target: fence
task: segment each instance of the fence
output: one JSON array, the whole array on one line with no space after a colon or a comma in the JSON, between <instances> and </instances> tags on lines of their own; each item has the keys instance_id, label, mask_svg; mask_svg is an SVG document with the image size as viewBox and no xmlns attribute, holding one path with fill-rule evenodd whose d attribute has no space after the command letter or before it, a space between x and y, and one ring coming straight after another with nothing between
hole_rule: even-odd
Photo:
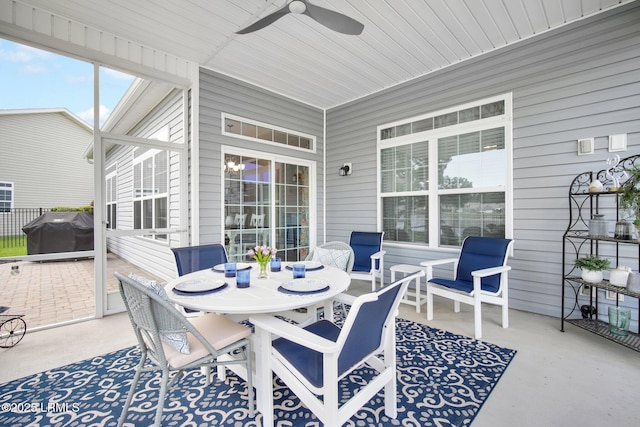
<instances>
[{"instance_id":1,"label":"fence","mask_svg":"<svg viewBox=\"0 0 640 427\"><path fill-rule=\"evenodd\" d=\"M22 227L51 209L47 208L13 208L15 209L4 210L0 214L0 247L6 248L24 246L26 245L26 235L22 232Z\"/></svg>"}]
</instances>

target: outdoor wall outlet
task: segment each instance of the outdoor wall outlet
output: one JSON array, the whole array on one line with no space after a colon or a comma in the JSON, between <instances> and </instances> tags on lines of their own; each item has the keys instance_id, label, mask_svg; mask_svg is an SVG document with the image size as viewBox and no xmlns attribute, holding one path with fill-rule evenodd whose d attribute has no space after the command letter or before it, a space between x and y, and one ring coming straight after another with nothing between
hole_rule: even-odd
<instances>
[{"instance_id":1,"label":"outdoor wall outlet","mask_svg":"<svg viewBox=\"0 0 640 427\"><path fill-rule=\"evenodd\" d=\"M346 163L342 166L348 168L347 170L346 168L346 175L351 175L353 170L352 165L352 163Z\"/></svg>"},{"instance_id":2,"label":"outdoor wall outlet","mask_svg":"<svg viewBox=\"0 0 640 427\"><path fill-rule=\"evenodd\" d=\"M590 286L588 285L582 284L580 287L579 294L580 296L584 296L589 297L590 295ZM595 293L594 296L595 298Z\"/></svg>"},{"instance_id":3,"label":"outdoor wall outlet","mask_svg":"<svg viewBox=\"0 0 640 427\"><path fill-rule=\"evenodd\" d=\"M616 299L616 295L618 296L617 301L620 302L624 301L624 295L622 294L616 294L616 292L608 290L607 289L605 296L606 299L609 300L615 301Z\"/></svg>"},{"instance_id":4,"label":"outdoor wall outlet","mask_svg":"<svg viewBox=\"0 0 640 427\"><path fill-rule=\"evenodd\" d=\"M594 152L594 138L584 138L578 140L578 155L586 155L593 154Z\"/></svg>"}]
</instances>

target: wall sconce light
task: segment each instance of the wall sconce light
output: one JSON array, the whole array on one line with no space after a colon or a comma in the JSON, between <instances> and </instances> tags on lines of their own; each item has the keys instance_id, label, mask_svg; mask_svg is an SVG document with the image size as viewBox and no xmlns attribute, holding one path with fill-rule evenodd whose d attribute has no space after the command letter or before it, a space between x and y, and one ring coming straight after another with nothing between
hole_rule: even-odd
<instances>
[{"instance_id":1,"label":"wall sconce light","mask_svg":"<svg viewBox=\"0 0 640 427\"><path fill-rule=\"evenodd\" d=\"M339 176L344 176L351 175L352 173L352 164L350 163L346 163L341 167L339 169Z\"/></svg>"}]
</instances>

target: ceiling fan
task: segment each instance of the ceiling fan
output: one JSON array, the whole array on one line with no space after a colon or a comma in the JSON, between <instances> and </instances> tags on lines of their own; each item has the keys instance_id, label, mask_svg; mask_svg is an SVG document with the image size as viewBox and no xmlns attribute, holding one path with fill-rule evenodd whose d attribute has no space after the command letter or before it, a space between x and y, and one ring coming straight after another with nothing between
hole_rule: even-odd
<instances>
[{"instance_id":1,"label":"ceiling fan","mask_svg":"<svg viewBox=\"0 0 640 427\"><path fill-rule=\"evenodd\" d=\"M238 34L247 34L261 29L271 24L289 13L306 15L330 29L344 34L353 35L359 35L363 31L364 25L354 19L340 13L314 5L305 0L292 0L276 11L259 20L243 29L236 32Z\"/></svg>"}]
</instances>

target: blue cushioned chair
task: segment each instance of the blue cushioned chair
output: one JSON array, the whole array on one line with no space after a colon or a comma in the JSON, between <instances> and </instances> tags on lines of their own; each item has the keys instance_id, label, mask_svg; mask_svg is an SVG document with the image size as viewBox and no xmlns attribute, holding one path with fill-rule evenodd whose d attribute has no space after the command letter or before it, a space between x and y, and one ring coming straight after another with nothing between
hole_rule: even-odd
<instances>
[{"instance_id":1,"label":"blue cushioned chair","mask_svg":"<svg viewBox=\"0 0 640 427\"><path fill-rule=\"evenodd\" d=\"M380 286L382 286L384 281L384 259L385 251L381 249L384 232L363 232L353 231L350 236L350 240L349 244L354 252L354 264L350 275L352 279L363 280L370 280L372 284L372 291L376 290L376 280L380 279Z\"/></svg>"},{"instance_id":2,"label":"blue cushioned chair","mask_svg":"<svg viewBox=\"0 0 640 427\"><path fill-rule=\"evenodd\" d=\"M226 251L223 245L219 244L207 244L203 245L175 248L171 248L176 260L178 275L181 276L196 271L211 268L216 265L226 263L228 259ZM180 307L184 314L192 316L203 313L198 311L182 307Z\"/></svg>"},{"instance_id":3,"label":"blue cushioned chair","mask_svg":"<svg viewBox=\"0 0 640 427\"><path fill-rule=\"evenodd\" d=\"M326 426L341 426L381 390L384 389L385 414L391 418L396 418L396 375L395 318L400 301L411 280L425 275L422 269L374 292L357 297L341 294L337 300L353 304L341 328L329 320L321 320L302 328L272 316L264 315L251 316L250 320L255 326L260 350L257 354L258 408L263 414L263 427L273 426L273 371ZM354 376L357 382L353 395L345 396L340 391L339 382L351 381L350 372L365 365L378 372L364 387L359 383L360 377Z\"/></svg>"},{"instance_id":4,"label":"blue cushioned chair","mask_svg":"<svg viewBox=\"0 0 640 427\"><path fill-rule=\"evenodd\" d=\"M481 303L483 302L502 306L502 328L508 328L508 271L512 268L506 264L514 241L509 239L469 236L464 240L459 258L446 259L422 262L421 265L426 267L427 281L427 320L433 320L433 294L454 300L454 312L460 312L460 302L474 306L475 337L479 340L482 336L481 317ZM453 279L439 278L433 278L432 266L453 263L454 269Z\"/></svg>"},{"instance_id":5,"label":"blue cushioned chair","mask_svg":"<svg viewBox=\"0 0 640 427\"><path fill-rule=\"evenodd\" d=\"M227 262L227 254L223 245L219 244L208 244L204 245L176 248L171 248L175 256L178 274L180 276L199 270L210 268L216 265Z\"/></svg>"}]
</instances>

